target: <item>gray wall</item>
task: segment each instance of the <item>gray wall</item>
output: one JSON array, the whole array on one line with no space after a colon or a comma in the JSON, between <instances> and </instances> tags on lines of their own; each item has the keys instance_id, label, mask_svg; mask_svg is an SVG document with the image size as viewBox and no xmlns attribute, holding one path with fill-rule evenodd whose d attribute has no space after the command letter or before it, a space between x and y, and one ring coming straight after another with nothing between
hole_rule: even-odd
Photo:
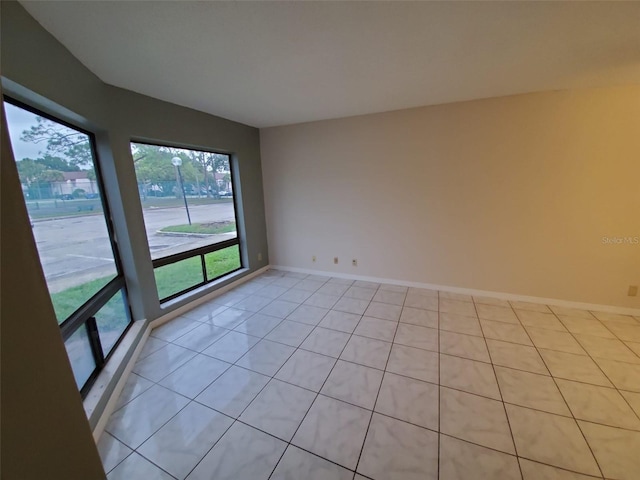
<instances>
[{"instance_id":1,"label":"gray wall","mask_svg":"<svg viewBox=\"0 0 640 480\"><path fill-rule=\"evenodd\" d=\"M242 249L250 272L269 264L263 198L258 129L103 84L15 2L1 2L1 52L3 93L95 133L100 161L122 255L135 318L152 320L165 313L158 301L129 144L132 138L232 153L240 183L235 193L245 219L239 226L244 235ZM2 421L2 478L38 479L45 478L102 478L101 469L48 296L46 285L38 260L11 153L6 141L3 122L2 176ZM189 300L171 304L175 308ZM262 253L262 261L257 260L258 253Z\"/></svg>"}]
</instances>

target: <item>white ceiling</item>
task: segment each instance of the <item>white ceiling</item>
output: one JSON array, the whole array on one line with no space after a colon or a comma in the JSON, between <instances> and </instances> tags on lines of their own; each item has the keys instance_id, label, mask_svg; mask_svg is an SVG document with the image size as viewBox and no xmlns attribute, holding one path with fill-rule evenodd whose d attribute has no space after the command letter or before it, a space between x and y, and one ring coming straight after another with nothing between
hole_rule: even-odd
<instances>
[{"instance_id":1,"label":"white ceiling","mask_svg":"<svg viewBox=\"0 0 640 480\"><path fill-rule=\"evenodd\" d=\"M466 100L537 91L640 83L640 2L370 2L209 2L21 1L27 10L84 64L106 83L258 127L272 126Z\"/></svg>"}]
</instances>

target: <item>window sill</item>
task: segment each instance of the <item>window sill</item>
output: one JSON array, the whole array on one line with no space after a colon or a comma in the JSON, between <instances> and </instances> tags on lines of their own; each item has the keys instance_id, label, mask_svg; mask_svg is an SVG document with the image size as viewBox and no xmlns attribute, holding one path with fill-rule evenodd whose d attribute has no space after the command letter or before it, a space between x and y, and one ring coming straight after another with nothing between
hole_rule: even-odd
<instances>
[{"instance_id":1,"label":"window sill","mask_svg":"<svg viewBox=\"0 0 640 480\"><path fill-rule=\"evenodd\" d=\"M148 323L147 319L133 322L129 329L98 376L83 402L84 408L92 430L95 430L98 423L116 386L142 338Z\"/></svg>"},{"instance_id":2,"label":"window sill","mask_svg":"<svg viewBox=\"0 0 640 480\"><path fill-rule=\"evenodd\" d=\"M217 296L224 292L219 292L219 290L234 282L239 280L250 272L250 268L242 268L212 282L190 291L181 296L163 303L160 307L163 316L187 306L191 309L199 304L208 300L210 294L215 293Z\"/></svg>"}]
</instances>

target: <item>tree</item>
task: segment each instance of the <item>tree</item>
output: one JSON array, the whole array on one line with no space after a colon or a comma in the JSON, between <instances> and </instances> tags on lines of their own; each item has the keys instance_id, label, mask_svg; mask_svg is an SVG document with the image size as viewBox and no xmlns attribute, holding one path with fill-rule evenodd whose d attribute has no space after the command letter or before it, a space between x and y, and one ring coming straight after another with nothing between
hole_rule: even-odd
<instances>
[{"instance_id":1,"label":"tree","mask_svg":"<svg viewBox=\"0 0 640 480\"><path fill-rule=\"evenodd\" d=\"M202 192L201 185L203 181L207 197L211 195L211 189L216 193L218 189L215 180L211 182L212 172L229 172L228 156L214 153L187 149L136 143L132 143L131 148L136 173L142 195L144 199L156 183L173 181L178 182L176 169L173 165L172 158L178 157L183 161L180 168L184 183L195 184L195 191L199 196ZM187 192L192 191L190 186L184 185ZM177 190L177 196L182 195Z\"/></svg>"},{"instance_id":2,"label":"tree","mask_svg":"<svg viewBox=\"0 0 640 480\"><path fill-rule=\"evenodd\" d=\"M52 170L56 170L66 172L80 171L79 166L71 163L67 160L59 157L54 157L48 154L44 154L44 155L36 160L36 162L42 165L47 169Z\"/></svg>"},{"instance_id":3,"label":"tree","mask_svg":"<svg viewBox=\"0 0 640 480\"><path fill-rule=\"evenodd\" d=\"M42 184L47 185L47 196L51 191L51 183L65 180L62 171L48 167L47 162L40 159L33 160L33 159L26 158L16 162L19 176L21 183L27 187L30 195L42 199Z\"/></svg>"},{"instance_id":4,"label":"tree","mask_svg":"<svg viewBox=\"0 0 640 480\"><path fill-rule=\"evenodd\" d=\"M135 168L138 181L152 183L175 180L175 169L170 160L171 159L161 159L157 160L149 157L147 157L135 163Z\"/></svg>"},{"instance_id":5,"label":"tree","mask_svg":"<svg viewBox=\"0 0 640 480\"><path fill-rule=\"evenodd\" d=\"M43 170L38 179L39 182L50 183L64 181L64 177L63 172L55 170Z\"/></svg>"},{"instance_id":6,"label":"tree","mask_svg":"<svg viewBox=\"0 0 640 480\"><path fill-rule=\"evenodd\" d=\"M66 158L68 164L78 167L90 167L93 163L93 157L89 137L85 134L43 117L36 116L36 125L32 125L29 130L22 131L21 140L23 141L38 144L44 144L46 149L46 154L53 158L59 158L60 155Z\"/></svg>"},{"instance_id":7,"label":"tree","mask_svg":"<svg viewBox=\"0 0 640 480\"><path fill-rule=\"evenodd\" d=\"M211 172L225 171L229 171L228 156L210 152L187 150L186 154L194 165L198 165L199 170L201 170L204 179L206 195L210 198L211 194L210 185L209 181ZM216 193L217 193L217 184L214 180L212 184ZM199 183L197 176L195 181Z\"/></svg>"},{"instance_id":8,"label":"tree","mask_svg":"<svg viewBox=\"0 0 640 480\"><path fill-rule=\"evenodd\" d=\"M199 166L194 168L202 168L202 172L205 185L205 191L207 192L207 196L209 196L208 188L208 184L207 167L205 156L205 152L189 150L186 151L186 155L189 159L190 165L194 166L197 165ZM199 172L195 169L193 173L197 186L197 193L199 197L201 193L199 177Z\"/></svg>"},{"instance_id":9,"label":"tree","mask_svg":"<svg viewBox=\"0 0 640 480\"><path fill-rule=\"evenodd\" d=\"M175 168L171 162L172 155L168 148L146 144L132 143L131 148L133 160L140 191L145 201L150 190L162 189L157 184L165 182L175 182Z\"/></svg>"},{"instance_id":10,"label":"tree","mask_svg":"<svg viewBox=\"0 0 640 480\"><path fill-rule=\"evenodd\" d=\"M138 181L149 182L171 181L175 175L173 166L171 162L172 154L167 150L161 150L165 147L161 147L150 145L132 143L132 153L137 177Z\"/></svg>"},{"instance_id":11,"label":"tree","mask_svg":"<svg viewBox=\"0 0 640 480\"><path fill-rule=\"evenodd\" d=\"M28 158L26 158L17 162L17 167L19 176L21 183L25 185L30 186L32 182L38 181L39 177L45 169L45 166L35 160Z\"/></svg>"}]
</instances>

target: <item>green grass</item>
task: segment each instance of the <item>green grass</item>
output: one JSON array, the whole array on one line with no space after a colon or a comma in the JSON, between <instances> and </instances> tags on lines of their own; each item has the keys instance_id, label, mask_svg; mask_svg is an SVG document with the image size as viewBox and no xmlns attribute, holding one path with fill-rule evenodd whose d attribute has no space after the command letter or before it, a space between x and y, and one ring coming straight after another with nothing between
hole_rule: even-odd
<instances>
[{"instance_id":1,"label":"green grass","mask_svg":"<svg viewBox=\"0 0 640 480\"><path fill-rule=\"evenodd\" d=\"M165 298L204 281L202 271L200 256L199 256L154 269L159 298ZM210 280L240 267L239 249L237 245L214 252L205 255L205 261L208 280Z\"/></svg>"},{"instance_id":2,"label":"green grass","mask_svg":"<svg viewBox=\"0 0 640 480\"><path fill-rule=\"evenodd\" d=\"M218 234L234 232L236 228L235 222L231 221L225 222L197 223L190 224L178 225L164 227L159 231L170 233L182 233L205 234Z\"/></svg>"},{"instance_id":3,"label":"green grass","mask_svg":"<svg viewBox=\"0 0 640 480\"><path fill-rule=\"evenodd\" d=\"M159 298L164 298L195 285L203 282L200 256L192 258L154 269ZM114 277L102 277L67 289L51 295L59 325ZM205 255L205 261L208 280L240 268L239 246L232 246ZM104 326L108 329L110 324L117 326L121 325L122 318L116 301L113 307L106 305L98 316L104 318Z\"/></svg>"},{"instance_id":4,"label":"green grass","mask_svg":"<svg viewBox=\"0 0 640 480\"><path fill-rule=\"evenodd\" d=\"M239 246L233 246L214 252L205 255L205 261L208 280L211 280L224 274L237 269L241 267Z\"/></svg>"},{"instance_id":5,"label":"green grass","mask_svg":"<svg viewBox=\"0 0 640 480\"><path fill-rule=\"evenodd\" d=\"M164 298L204 281L202 271L200 256L197 256L171 264L154 269L154 271L158 293L160 299Z\"/></svg>"},{"instance_id":6,"label":"green grass","mask_svg":"<svg viewBox=\"0 0 640 480\"><path fill-rule=\"evenodd\" d=\"M53 294L51 296L52 301L58 322L60 324L109 282L114 277L110 276L108 277L98 278Z\"/></svg>"}]
</instances>

